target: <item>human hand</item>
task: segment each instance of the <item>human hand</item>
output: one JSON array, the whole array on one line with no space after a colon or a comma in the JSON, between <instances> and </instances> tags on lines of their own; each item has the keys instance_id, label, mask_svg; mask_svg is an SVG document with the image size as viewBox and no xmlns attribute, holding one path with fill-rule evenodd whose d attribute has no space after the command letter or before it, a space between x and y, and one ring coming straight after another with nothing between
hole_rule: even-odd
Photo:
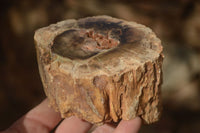
<instances>
[{"instance_id":1,"label":"human hand","mask_svg":"<svg viewBox=\"0 0 200 133\"><path fill-rule=\"evenodd\" d=\"M48 133L50 132L57 126L56 130L55 128L55 133L85 133L89 131L92 126L93 125L74 116L64 119L61 123L60 121L62 120L59 113L56 113L53 109L48 107L48 101L46 98L43 102L34 108L21 118L14 123L11 127L4 131L0 133ZM103 125L96 128L92 133L137 133L140 128L141 124L141 120L138 116L137 118L127 121L123 120L119 123L117 127L114 127L110 125L106 124ZM57 124L60 123L59 125Z\"/></svg>"}]
</instances>

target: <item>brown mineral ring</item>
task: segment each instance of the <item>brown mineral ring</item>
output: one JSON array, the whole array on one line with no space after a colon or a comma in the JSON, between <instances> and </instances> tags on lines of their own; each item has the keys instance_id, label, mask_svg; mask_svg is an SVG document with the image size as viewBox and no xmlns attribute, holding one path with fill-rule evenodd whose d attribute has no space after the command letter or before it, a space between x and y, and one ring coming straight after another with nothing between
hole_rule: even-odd
<instances>
[{"instance_id":1,"label":"brown mineral ring","mask_svg":"<svg viewBox=\"0 0 200 133\"><path fill-rule=\"evenodd\" d=\"M163 59L161 42L150 29L142 25L135 23L113 18L108 16L98 16L94 17L90 17L77 20L72 19L60 22L37 30L34 37L36 46L39 69L45 92L50 101L50 105L56 110L60 112L63 118L74 115L87 121L96 124L107 122L117 122L122 119L127 120L140 116L146 124L152 123L158 120L160 116L161 104L160 89L162 78L162 63Z\"/></svg>"}]
</instances>

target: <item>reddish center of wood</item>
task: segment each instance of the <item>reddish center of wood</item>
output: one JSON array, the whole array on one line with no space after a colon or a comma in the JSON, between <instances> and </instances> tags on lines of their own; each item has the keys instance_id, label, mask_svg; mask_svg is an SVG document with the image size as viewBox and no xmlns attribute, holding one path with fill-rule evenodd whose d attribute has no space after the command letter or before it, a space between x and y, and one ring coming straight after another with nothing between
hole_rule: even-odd
<instances>
[{"instance_id":1,"label":"reddish center of wood","mask_svg":"<svg viewBox=\"0 0 200 133\"><path fill-rule=\"evenodd\" d=\"M89 38L90 38L94 39L97 43L97 44L96 48L101 49L108 49L116 47L119 43L119 41L111 38L110 39L109 34L108 32L106 36L101 34L96 33L92 30L91 30L87 32L86 33Z\"/></svg>"}]
</instances>

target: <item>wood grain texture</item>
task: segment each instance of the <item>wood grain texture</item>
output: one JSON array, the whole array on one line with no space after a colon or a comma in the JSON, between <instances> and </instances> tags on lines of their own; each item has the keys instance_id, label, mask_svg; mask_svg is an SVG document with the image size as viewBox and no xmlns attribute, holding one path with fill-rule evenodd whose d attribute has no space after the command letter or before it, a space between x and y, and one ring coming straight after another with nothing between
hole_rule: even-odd
<instances>
[{"instance_id":1,"label":"wood grain texture","mask_svg":"<svg viewBox=\"0 0 200 133\"><path fill-rule=\"evenodd\" d=\"M162 80L162 66L163 58L161 42L150 29L142 25L135 23L113 18L108 16L98 16L94 17L90 17L77 20L67 20L40 29L36 31L34 38L36 46L39 69L45 92L50 101L50 105L56 110L60 112L63 118L73 115L95 124L99 124L112 121L117 122L122 119L127 120L140 116L144 122L149 124L159 120L161 109L161 101L160 88Z\"/></svg>"}]
</instances>

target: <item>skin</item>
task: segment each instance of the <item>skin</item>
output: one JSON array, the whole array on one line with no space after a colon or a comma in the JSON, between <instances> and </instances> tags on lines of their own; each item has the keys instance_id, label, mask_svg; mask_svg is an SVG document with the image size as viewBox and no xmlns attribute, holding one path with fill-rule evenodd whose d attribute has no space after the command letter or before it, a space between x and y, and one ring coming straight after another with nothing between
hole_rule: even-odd
<instances>
[{"instance_id":1,"label":"skin","mask_svg":"<svg viewBox=\"0 0 200 133\"><path fill-rule=\"evenodd\" d=\"M92 124L89 123L78 118L74 116L65 119L61 122L62 118L60 117L59 113L55 112L53 109L48 107L48 101L46 98L44 101L37 106L31 110L7 129L4 131L0 132L1 133L48 133L50 132L57 126L56 130L55 128L55 133L86 133L91 129L92 125ZM107 124L105 124L94 129L92 133L136 133L139 131L141 124L141 119L137 116L135 119L127 121L123 120L115 127Z\"/></svg>"}]
</instances>

